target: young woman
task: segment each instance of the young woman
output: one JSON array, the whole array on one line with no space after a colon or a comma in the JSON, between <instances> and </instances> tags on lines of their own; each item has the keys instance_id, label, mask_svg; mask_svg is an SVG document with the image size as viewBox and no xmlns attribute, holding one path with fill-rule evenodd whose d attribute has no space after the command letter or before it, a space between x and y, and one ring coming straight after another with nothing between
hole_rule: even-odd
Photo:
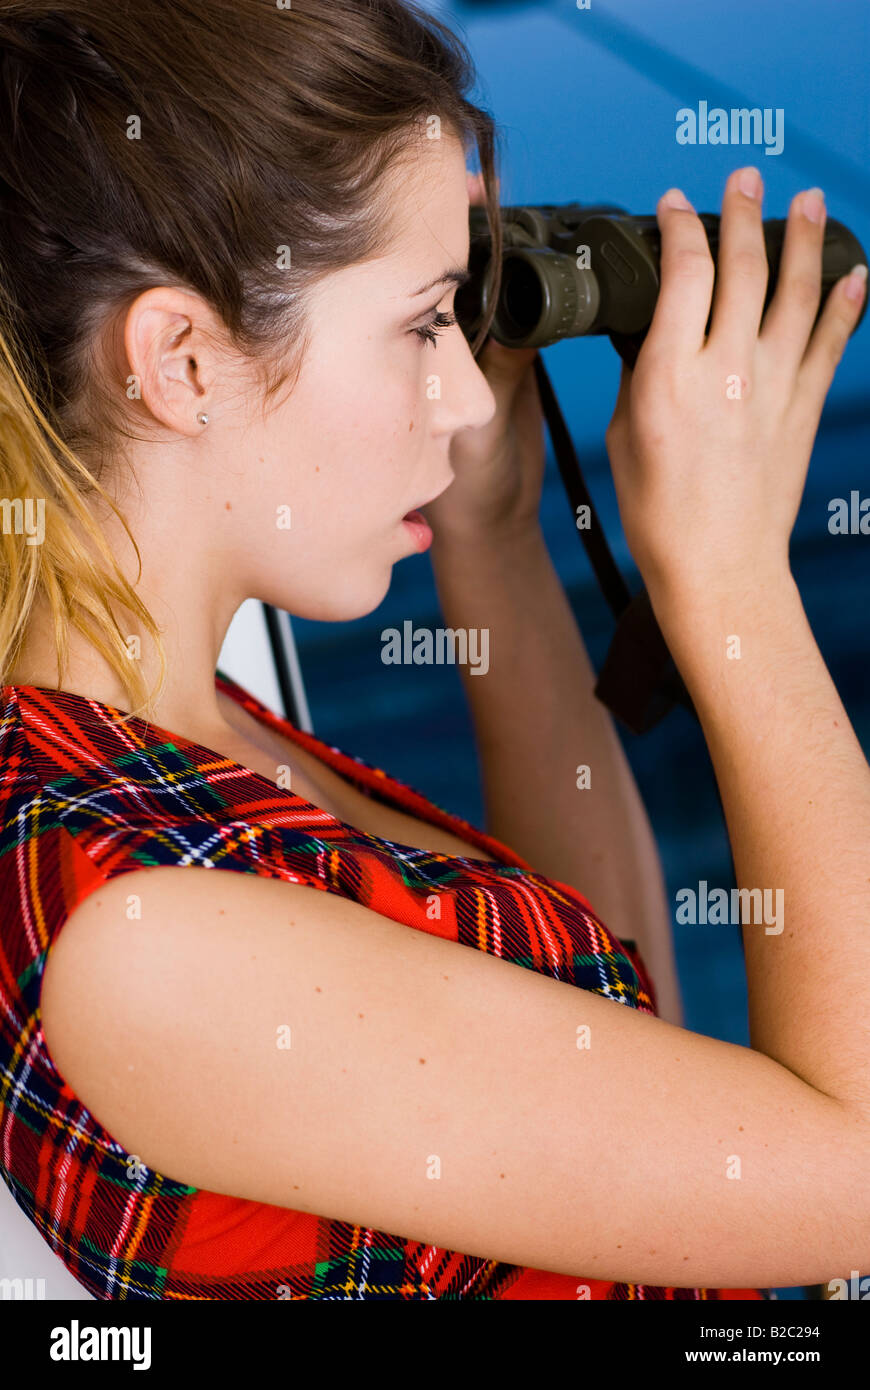
<instances>
[{"instance_id":1,"label":"young woman","mask_svg":"<svg viewBox=\"0 0 870 1390\"><path fill-rule=\"evenodd\" d=\"M468 55L443 27L401 0L304 0L52 5L0 3L0 273L4 290L0 431L6 515L2 538L0 908L0 1169L13 1194L78 1280L100 1299L313 1298L760 1298L770 1286L815 1283L870 1264L868 1019L860 991L841 984L868 971L870 772L809 630L788 566L788 543L824 398L860 307L861 275L838 284L817 327L824 210L812 191L794 199L778 293L761 323L766 278L758 175L738 170L726 187L712 332L705 338L715 273L700 220L671 194L659 203L664 279L653 327L633 374L625 373L608 442L626 533L701 718L720 784L740 887L784 890L784 931L745 927L752 1047L733 1046L680 1028L658 860L613 728L592 698L588 662L537 525L544 448L530 355L485 349L480 367L450 313L469 252L466 153L476 140L492 223L498 200L490 119L468 103ZM447 623L490 630L491 670L469 685L490 812L486 835L369 765L291 727L214 669L231 616L248 596L324 622L364 616L383 600L395 563L430 543ZM595 802L573 782L577 761L592 765Z\"/></svg>"}]
</instances>

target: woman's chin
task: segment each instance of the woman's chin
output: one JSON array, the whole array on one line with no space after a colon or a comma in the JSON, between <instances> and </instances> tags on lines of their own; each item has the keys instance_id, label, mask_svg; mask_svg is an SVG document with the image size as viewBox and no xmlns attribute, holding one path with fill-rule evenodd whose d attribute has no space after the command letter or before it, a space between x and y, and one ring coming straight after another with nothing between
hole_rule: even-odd
<instances>
[{"instance_id":1,"label":"woman's chin","mask_svg":"<svg viewBox=\"0 0 870 1390\"><path fill-rule=\"evenodd\" d=\"M385 573L361 575L346 591L333 588L323 596L322 602L294 603L292 594L287 594L284 606L292 615L307 620L325 622L351 622L367 616L377 609L387 596L392 580L392 564Z\"/></svg>"}]
</instances>

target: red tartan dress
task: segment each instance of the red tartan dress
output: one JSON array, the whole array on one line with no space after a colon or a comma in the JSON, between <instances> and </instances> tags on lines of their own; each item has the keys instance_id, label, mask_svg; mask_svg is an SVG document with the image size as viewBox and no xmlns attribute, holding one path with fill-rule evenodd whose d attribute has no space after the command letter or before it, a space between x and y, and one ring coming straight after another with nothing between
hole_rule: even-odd
<instances>
[{"instance_id":1,"label":"red tartan dress","mask_svg":"<svg viewBox=\"0 0 870 1390\"><path fill-rule=\"evenodd\" d=\"M537 874L507 847L380 770L292 726L218 671L215 684L265 725L311 753L374 799L444 828L495 857L496 862L448 856L386 841L342 823L296 794L212 751L137 718L119 726L116 709L78 695L21 685L0 686L0 1172L18 1203L74 1277L99 1300L315 1299L698 1300L769 1298L768 1290L667 1288L572 1277L471 1256L341 1221L203 1190L144 1166L131 1178L127 1153L71 1090L49 1056L41 1026L40 989L47 952L74 907L110 878L148 866L195 865L306 884L357 901L391 919L602 995L624 1006L656 1015L655 992L633 944L613 937L578 890ZM425 910L436 882L442 917L432 921Z\"/></svg>"}]
</instances>

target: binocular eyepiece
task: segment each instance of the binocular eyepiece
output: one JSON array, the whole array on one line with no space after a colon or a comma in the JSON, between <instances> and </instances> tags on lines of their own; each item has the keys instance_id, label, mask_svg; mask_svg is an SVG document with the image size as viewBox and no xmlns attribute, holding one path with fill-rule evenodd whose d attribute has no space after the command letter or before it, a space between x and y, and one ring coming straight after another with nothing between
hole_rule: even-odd
<instances>
[{"instance_id":1,"label":"binocular eyepiece","mask_svg":"<svg viewBox=\"0 0 870 1390\"><path fill-rule=\"evenodd\" d=\"M490 333L499 343L516 348L542 348L565 338L607 334L624 360L633 366L652 320L660 285L661 237L656 216L633 216L618 206L569 204L507 207L501 209L504 242L501 281ZM470 208L470 281L456 294L455 313L466 336L472 343L490 309L494 281L490 233L485 207ZM834 284L867 257L859 241L844 224L829 218L825 224L819 314ZM786 219L764 220L763 229L769 272L765 309L774 295L783 247ZM714 261L718 258L720 216L700 213ZM866 312L866 297L858 324Z\"/></svg>"}]
</instances>

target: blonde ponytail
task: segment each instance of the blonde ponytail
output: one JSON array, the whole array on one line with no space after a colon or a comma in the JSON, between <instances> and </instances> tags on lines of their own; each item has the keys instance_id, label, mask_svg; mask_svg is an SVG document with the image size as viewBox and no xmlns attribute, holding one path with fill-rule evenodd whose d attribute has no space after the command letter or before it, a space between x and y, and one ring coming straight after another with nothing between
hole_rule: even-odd
<instances>
[{"instance_id":1,"label":"blonde ponytail","mask_svg":"<svg viewBox=\"0 0 870 1390\"><path fill-rule=\"evenodd\" d=\"M6 684L18 659L37 598L44 597L52 614L60 689L69 659L69 630L75 627L105 659L125 689L132 714L149 719L166 677L166 656L159 627L119 568L82 493L97 492L121 521L136 551L141 575L141 555L125 518L87 467L65 444L42 411L18 364L27 360L6 314L0 318L0 683ZM134 616L155 644L162 668L158 685L149 693L140 667L113 613L114 602ZM41 521L40 534L30 535L26 523L35 510ZM93 552L82 542L76 524L93 543Z\"/></svg>"}]
</instances>

